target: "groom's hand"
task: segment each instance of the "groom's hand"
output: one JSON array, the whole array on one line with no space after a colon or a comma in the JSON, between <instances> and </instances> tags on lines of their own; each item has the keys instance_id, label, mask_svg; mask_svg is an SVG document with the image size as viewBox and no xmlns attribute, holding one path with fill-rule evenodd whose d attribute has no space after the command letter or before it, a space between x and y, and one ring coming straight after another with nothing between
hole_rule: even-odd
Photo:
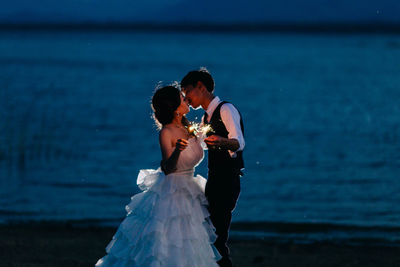
<instances>
[{"instance_id":1,"label":"groom's hand","mask_svg":"<svg viewBox=\"0 0 400 267\"><path fill-rule=\"evenodd\" d=\"M212 135L207 138L204 141L207 145L209 149L220 149L233 151L237 151L239 148L239 143L237 139L230 139L226 138L216 135Z\"/></svg>"},{"instance_id":2,"label":"groom's hand","mask_svg":"<svg viewBox=\"0 0 400 267\"><path fill-rule=\"evenodd\" d=\"M222 137L217 135L212 135L210 136L203 141L208 145L208 149L221 149L221 147L223 144L223 139L226 139Z\"/></svg>"}]
</instances>

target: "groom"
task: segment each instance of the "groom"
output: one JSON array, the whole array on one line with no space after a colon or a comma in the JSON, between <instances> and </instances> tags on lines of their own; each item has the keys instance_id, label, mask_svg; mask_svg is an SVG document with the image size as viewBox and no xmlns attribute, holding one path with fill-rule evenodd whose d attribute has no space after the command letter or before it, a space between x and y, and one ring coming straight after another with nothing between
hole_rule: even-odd
<instances>
[{"instance_id":1,"label":"groom","mask_svg":"<svg viewBox=\"0 0 400 267\"><path fill-rule=\"evenodd\" d=\"M208 147L208 176L205 193L209 203L209 210L211 220L216 229L217 239L215 245L222 257L218 262L219 266L232 266L232 264L227 243L232 215L232 212L235 207L240 191L240 181L241 171L244 167L243 156L243 149L245 145L243 134L244 130L241 116L239 112L232 104L220 100L218 96L214 96L214 81L209 72L205 69L199 69L201 70L189 72L182 80L181 85L182 90L185 95L185 100L195 109L201 107L206 111L203 118L203 124L209 124L213 130L212 134L207 134L205 141Z\"/></svg>"}]
</instances>

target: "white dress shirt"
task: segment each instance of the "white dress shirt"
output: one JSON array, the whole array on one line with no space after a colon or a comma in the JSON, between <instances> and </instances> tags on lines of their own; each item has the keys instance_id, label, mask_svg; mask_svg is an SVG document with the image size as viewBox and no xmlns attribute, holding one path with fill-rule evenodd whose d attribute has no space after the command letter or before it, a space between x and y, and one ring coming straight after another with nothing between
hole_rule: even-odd
<instances>
[{"instance_id":1,"label":"white dress shirt","mask_svg":"<svg viewBox=\"0 0 400 267\"><path fill-rule=\"evenodd\" d=\"M225 126L228 132L228 139L236 139L239 143L239 147L236 151L232 151L228 150L229 153L232 158L236 158L236 152L244 150L245 144L243 135L240 124L240 116L238 111L233 105L229 103L224 103L221 107L220 111L221 119ZM202 119L203 123L208 123L212 116L214 111L221 102L220 98L217 95L210 103L206 111L207 115L208 121L204 122L204 115Z\"/></svg>"}]
</instances>

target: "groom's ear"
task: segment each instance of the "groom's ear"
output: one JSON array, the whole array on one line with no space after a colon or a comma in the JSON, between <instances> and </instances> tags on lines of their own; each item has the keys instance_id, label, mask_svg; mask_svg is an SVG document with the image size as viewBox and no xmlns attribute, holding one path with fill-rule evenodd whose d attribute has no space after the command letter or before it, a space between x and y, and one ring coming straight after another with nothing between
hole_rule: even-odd
<instances>
[{"instance_id":1,"label":"groom's ear","mask_svg":"<svg viewBox=\"0 0 400 267\"><path fill-rule=\"evenodd\" d=\"M196 87L197 87L201 90L200 91L208 90L207 89L204 84L200 81L198 81Z\"/></svg>"}]
</instances>

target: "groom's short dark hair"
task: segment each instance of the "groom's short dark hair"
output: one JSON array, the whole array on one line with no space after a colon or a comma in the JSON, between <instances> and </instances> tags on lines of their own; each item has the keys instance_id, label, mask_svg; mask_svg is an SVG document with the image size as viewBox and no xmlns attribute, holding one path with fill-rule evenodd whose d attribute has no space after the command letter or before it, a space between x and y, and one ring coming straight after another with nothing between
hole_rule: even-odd
<instances>
[{"instance_id":1,"label":"groom's short dark hair","mask_svg":"<svg viewBox=\"0 0 400 267\"><path fill-rule=\"evenodd\" d=\"M195 87L197 85L198 81L202 82L209 92L213 92L214 91L214 87L215 85L214 80L209 72L206 68L202 68L199 70L195 71L191 71L187 74L185 76L182 80L181 83L181 87L185 87L189 85L191 85Z\"/></svg>"}]
</instances>

